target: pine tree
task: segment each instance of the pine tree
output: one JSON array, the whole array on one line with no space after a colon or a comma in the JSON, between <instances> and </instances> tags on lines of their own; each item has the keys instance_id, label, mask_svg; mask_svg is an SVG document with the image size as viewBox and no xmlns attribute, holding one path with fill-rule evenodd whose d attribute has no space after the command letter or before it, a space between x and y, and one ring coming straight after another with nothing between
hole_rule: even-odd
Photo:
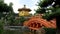
<instances>
[{"instance_id":1,"label":"pine tree","mask_svg":"<svg viewBox=\"0 0 60 34\"><path fill-rule=\"evenodd\" d=\"M44 8L45 10L44 12L43 9L42 9L42 12L43 12L44 16L45 19L50 20L54 18L56 18L57 30L58 33L55 34L60 34L59 32L60 32L60 27L59 27L60 26L60 0L42 0L43 1L39 0L40 2L38 3L39 8L37 9L37 11L36 11L37 13L41 13L41 8ZM52 8L49 8L49 10L51 10L51 14L49 14L48 12L47 13L45 13L48 8L47 7L51 6ZM54 4L53 3L54 3ZM40 9L39 9L40 8ZM39 10L38 9L39 9Z\"/></svg>"}]
</instances>

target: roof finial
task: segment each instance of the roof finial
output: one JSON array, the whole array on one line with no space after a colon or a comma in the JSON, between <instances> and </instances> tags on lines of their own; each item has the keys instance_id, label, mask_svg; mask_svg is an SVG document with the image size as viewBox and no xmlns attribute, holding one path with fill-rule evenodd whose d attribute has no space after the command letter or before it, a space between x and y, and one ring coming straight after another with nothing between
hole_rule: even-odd
<instances>
[{"instance_id":1,"label":"roof finial","mask_svg":"<svg viewBox=\"0 0 60 34\"><path fill-rule=\"evenodd\" d=\"M24 8L26 8L26 5L24 5Z\"/></svg>"}]
</instances>

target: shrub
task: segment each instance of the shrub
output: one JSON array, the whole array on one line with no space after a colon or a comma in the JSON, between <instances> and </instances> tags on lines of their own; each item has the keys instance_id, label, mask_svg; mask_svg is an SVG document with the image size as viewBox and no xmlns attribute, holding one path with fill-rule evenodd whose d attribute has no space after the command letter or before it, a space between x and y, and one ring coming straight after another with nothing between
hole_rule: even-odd
<instances>
[{"instance_id":1,"label":"shrub","mask_svg":"<svg viewBox=\"0 0 60 34\"><path fill-rule=\"evenodd\" d=\"M46 32L44 33L47 34L56 34L56 29L50 28L44 28Z\"/></svg>"},{"instance_id":2,"label":"shrub","mask_svg":"<svg viewBox=\"0 0 60 34\"><path fill-rule=\"evenodd\" d=\"M3 29L4 21L2 20L0 20L0 34L2 34L4 30Z\"/></svg>"}]
</instances>

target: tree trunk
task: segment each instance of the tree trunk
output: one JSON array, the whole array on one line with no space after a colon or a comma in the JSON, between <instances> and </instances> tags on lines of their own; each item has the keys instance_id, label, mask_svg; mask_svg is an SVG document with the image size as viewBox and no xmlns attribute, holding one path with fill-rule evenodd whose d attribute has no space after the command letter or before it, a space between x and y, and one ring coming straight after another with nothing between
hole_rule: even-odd
<instances>
[{"instance_id":1,"label":"tree trunk","mask_svg":"<svg viewBox=\"0 0 60 34\"><path fill-rule=\"evenodd\" d=\"M56 34L60 34L60 16L57 16L56 19L57 30Z\"/></svg>"}]
</instances>

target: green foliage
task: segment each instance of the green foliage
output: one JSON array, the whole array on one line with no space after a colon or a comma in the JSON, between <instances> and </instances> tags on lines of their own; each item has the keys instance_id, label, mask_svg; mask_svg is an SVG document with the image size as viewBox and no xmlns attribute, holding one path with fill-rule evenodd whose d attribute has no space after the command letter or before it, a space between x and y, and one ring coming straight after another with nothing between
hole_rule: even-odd
<instances>
[{"instance_id":1,"label":"green foliage","mask_svg":"<svg viewBox=\"0 0 60 34\"><path fill-rule=\"evenodd\" d=\"M0 20L0 34L1 34L5 31L3 29L4 23L4 21L2 20Z\"/></svg>"},{"instance_id":2,"label":"green foliage","mask_svg":"<svg viewBox=\"0 0 60 34\"><path fill-rule=\"evenodd\" d=\"M8 5L3 2L0 2L0 12L8 12L9 10L9 9Z\"/></svg>"},{"instance_id":3,"label":"green foliage","mask_svg":"<svg viewBox=\"0 0 60 34\"><path fill-rule=\"evenodd\" d=\"M12 15L12 16L7 17L8 19L7 20L9 25L20 25L21 23L21 26L26 19L24 17L16 18Z\"/></svg>"},{"instance_id":4,"label":"green foliage","mask_svg":"<svg viewBox=\"0 0 60 34\"><path fill-rule=\"evenodd\" d=\"M40 9L40 8L36 10L36 13L42 14L47 12L44 12L47 10L43 9Z\"/></svg>"},{"instance_id":5,"label":"green foliage","mask_svg":"<svg viewBox=\"0 0 60 34\"><path fill-rule=\"evenodd\" d=\"M20 22L23 23L26 19L24 17L20 17Z\"/></svg>"},{"instance_id":6,"label":"green foliage","mask_svg":"<svg viewBox=\"0 0 60 34\"><path fill-rule=\"evenodd\" d=\"M13 7L12 9L13 4L12 1L9 5L9 9L13 14Z\"/></svg>"},{"instance_id":7,"label":"green foliage","mask_svg":"<svg viewBox=\"0 0 60 34\"><path fill-rule=\"evenodd\" d=\"M52 4L54 0L41 0L43 1L39 0L40 2L39 1L37 6L39 6L39 7L36 11L36 13L41 13L39 14L43 13L42 14L46 13L46 10L52 10L54 8L52 7L47 8L48 6Z\"/></svg>"},{"instance_id":8,"label":"green foliage","mask_svg":"<svg viewBox=\"0 0 60 34\"><path fill-rule=\"evenodd\" d=\"M39 8L36 10L36 13L42 14L41 13L44 14L43 18L47 19L47 20L49 20L56 17L57 16L60 15L60 8L59 8L60 6L59 5L60 3L58 3L60 0L43 0L41 1L38 4L39 7L41 7L41 8ZM55 1L55 4L48 8L46 8L50 5ZM49 10L51 10L51 13L49 13ZM47 10L48 12L46 12ZM43 9L42 8L43 8Z\"/></svg>"},{"instance_id":9,"label":"green foliage","mask_svg":"<svg viewBox=\"0 0 60 34\"><path fill-rule=\"evenodd\" d=\"M50 20L54 18L56 18L57 23L56 21L57 25L57 29L58 27L57 31L58 30L60 30L60 26L59 28L60 24L60 0L45 0L41 1L38 3L39 9L38 7L39 11L38 9L37 11L41 12L40 11L39 7L40 8L41 6L41 8L45 8L46 12L47 11L47 13L42 13L44 14L43 17L44 18L48 20ZM55 30L51 31L53 30L49 29L51 30L47 29L46 28L47 32L46 34L55 34L57 33L52 31L55 31ZM48 12L50 10L52 10L51 11L50 15ZM51 9L49 6L54 7L52 8ZM53 2L54 2L56 3L52 5ZM48 9L50 9L49 10L48 11L47 10ZM49 7L50 8L46 8L48 7ZM42 9L42 11L43 11L43 10ZM60 31L59 31L59 32L60 32Z\"/></svg>"},{"instance_id":10,"label":"green foliage","mask_svg":"<svg viewBox=\"0 0 60 34\"><path fill-rule=\"evenodd\" d=\"M0 4L0 19L2 17L6 18L5 17L8 12L12 12L13 13L12 3L11 2L9 6L5 3L3 2L5 1L1 1ZM2 13L6 12L6 14L4 14Z\"/></svg>"},{"instance_id":11,"label":"green foliage","mask_svg":"<svg viewBox=\"0 0 60 34\"><path fill-rule=\"evenodd\" d=\"M38 6L43 7L47 7L47 6L52 4L54 0L45 0L41 1L39 0L40 2L39 1Z\"/></svg>"},{"instance_id":12,"label":"green foliage","mask_svg":"<svg viewBox=\"0 0 60 34\"><path fill-rule=\"evenodd\" d=\"M60 7L60 1L59 3L60 0L41 0L43 1L39 0L38 5L36 5L40 7L36 10L36 13L45 13L47 9L48 10L52 10L52 12L55 12L56 8L55 10L56 7ZM54 7L52 8L48 8L50 9L46 8L50 6ZM53 2L54 2L56 3L52 5ZM42 10L42 8L43 8L43 9Z\"/></svg>"},{"instance_id":13,"label":"green foliage","mask_svg":"<svg viewBox=\"0 0 60 34\"><path fill-rule=\"evenodd\" d=\"M41 0L43 1L39 0L40 2L39 1L38 6L42 7L46 7L50 5L52 5L53 1L54 2L56 3L52 6L55 7L58 5L60 6L60 0Z\"/></svg>"},{"instance_id":14,"label":"green foliage","mask_svg":"<svg viewBox=\"0 0 60 34\"><path fill-rule=\"evenodd\" d=\"M47 32L44 34L56 34L56 29L50 28L45 28L43 29Z\"/></svg>"},{"instance_id":15,"label":"green foliage","mask_svg":"<svg viewBox=\"0 0 60 34\"><path fill-rule=\"evenodd\" d=\"M54 10L53 11L51 14L45 13L46 14L42 17L48 20L50 20L54 18L55 18L60 15L60 8L57 8Z\"/></svg>"}]
</instances>

